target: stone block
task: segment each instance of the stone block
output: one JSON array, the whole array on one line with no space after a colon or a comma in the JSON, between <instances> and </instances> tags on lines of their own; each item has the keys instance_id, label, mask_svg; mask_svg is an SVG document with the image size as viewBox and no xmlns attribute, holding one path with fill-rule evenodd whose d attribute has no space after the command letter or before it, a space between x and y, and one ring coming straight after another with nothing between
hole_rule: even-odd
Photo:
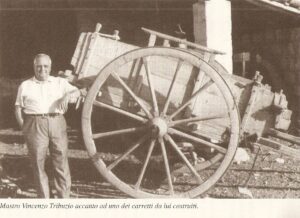
<instances>
[{"instance_id":1,"label":"stone block","mask_svg":"<svg viewBox=\"0 0 300 218\"><path fill-rule=\"evenodd\" d=\"M284 37L283 38L283 33L281 29L278 29L275 31L276 41L282 41Z\"/></svg>"},{"instance_id":2,"label":"stone block","mask_svg":"<svg viewBox=\"0 0 300 218\"><path fill-rule=\"evenodd\" d=\"M300 27L296 28L293 28L293 30L296 34L296 38L299 39L300 39Z\"/></svg>"},{"instance_id":3,"label":"stone block","mask_svg":"<svg viewBox=\"0 0 300 218\"><path fill-rule=\"evenodd\" d=\"M298 97L299 100L300 96L300 84L295 84L293 90L294 88L294 93L293 94Z\"/></svg>"},{"instance_id":4,"label":"stone block","mask_svg":"<svg viewBox=\"0 0 300 218\"><path fill-rule=\"evenodd\" d=\"M282 46L279 44L277 43L272 44L271 46L269 46L268 50L269 48L270 53L278 57L280 57L282 55L283 51Z\"/></svg>"},{"instance_id":5,"label":"stone block","mask_svg":"<svg viewBox=\"0 0 300 218\"><path fill-rule=\"evenodd\" d=\"M293 84L295 80L296 74L296 72L290 71L288 72L284 75L286 79L286 80L289 84Z\"/></svg>"},{"instance_id":6,"label":"stone block","mask_svg":"<svg viewBox=\"0 0 300 218\"><path fill-rule=\"evenodd\" d=\"M289 42L287 45L287 48L288 52L291 56L295 56L295 55L297 51L295 48L294 43Z\"/></svg>"},{"instance_id":7,"label":"stone block","mask_svg":"<svg viewBox=\"0 0 300 218\"><path fill-rule=\"evenodd\" d=\"M300 39L299 37L299 41L294 43L294 48L296 49L296 53L300 58Z\"/></svg>"},{"instance_id":8,"label":"stone block","mask_svg":"<svg viewBox=\"0 0 300 218\"><path fill-rule=\"evenodd\" d=\"M265 43L270 44L268 43L272 43L275 39L276 38L275 35L275 31L273 30L266 30L264 34L265 39Z\"/></svg>"},{"instance_id":9,"label":"stone block","mask_svg":"<svg viewBox=\"0 0 300 218\"><path fill-rule=\"evenodd\" d=\"M300 72L300 61L297 57L297 60L295 64L295 70Z\"/></svg>"},{"instance_id":10,"label":"stone block","mask_svg":"<svg viewBox=\"0 0 300 218\"><path fill-rule=\"evenodd\" d=\"M250 45L251 43L250 36L248 35L243 35L241 39L241 42L244 47L246 47Z\"/></svg>"},{"instance_id":11,"label":"stone block","mask_svg":"<svg viewBox=\"0 0 300 218\"><path fill-rule=\"evenodd\" d=\"M297 104L298 100L298 97L296 95L292 94L290 94L289 99L290 97L288 104L289 104L288 108L291 109L292 109L293 113L296 113Z\"/></svg>"},{"instance_id":12,"label":"stone block","mask_svg":"<svg viewBox=\"0 0 300 218\"><path fill-rule=\"evenodd\" d=\"M299 55L299 48L300 42L296 41L296 40L292 42L291 42L293 46L294 50L294 55L297 56ZM298 40L300 41L300 39Z\"/></svg>"},{"instance_id":13,"label":"stone block","mask_svg":"<svg viewBox=\"0 0 300 218\"><path fill-rule=\"evenodd\" d=\"M276 40L279 42L285 42L290 41L291 30L289 29L277 29L275 32L276 36Z\"/></svg>"},{"instance_id":14,"label":"stone block","mask_svg":"<svg viewBox=\"0 0 300 218\"><path fill-rule=\"evenodd\" d=\"M256 45L265 43L264 42L264 37L263 33L256 33L254 34L253 34L251 38L252 38L252 43L254 43Z\"/></svg>"},{"instance_id":15,"label":"stone block","mask_svg":"<svg viewBox=\"0 0 300 218\"><path fill-rule=\"evenodd\" d=\"M295 77L294 80L295 78L294 83L299 85L300 87L300 70L296 71L295 72Z\"/></svg>"},{"instance_id":16,"label":"stone block","mask_svg":"<svg viewBox=\"0 0 300 218\"><path fill-rule=\"evenodd\" d=\"M281 53L282 58L289 58L294 56L290 55L290 50L289 52L288 46L286 43L282 48L282 55Z\"/></svg>"},{"instance_id":17,"label":"stone block","mask_svg":"<svg viewBox=\"0 0 300 218\"><path fill-rule=\"evenodd\" d=\"M300 28L293 28L291 31L290 37L290 41L295 42L293 41L298 41L300 38Z\"/></svg>"},{"instance_id":18,"label":"stone block","mask_svg":"<svg viewBox=\"0 0 300 218\"><path fill-rule=\"evenodd\" d=\"M289 66L289 59L287 58L281 58L280 61L280 65L282 69L287 69Z\"/></svg>"},{"instance_id":19,"label":"stone block","mask_svg":"<svg viewBox=\"0 0 300 218\"><path fill-rule=\"evenodd\" d=\"M300 85L300 70L297 71L295 71L294 74L295 75L294 78L294 82L297 82L295 83Z\"/></svg>"},{"instance_id":20,"label":"stone block","mask_svg":"<svg viewBox=\"0 0 300 218\"><path fill-rule=\"evenodd\" d=\"M289 66L287 70L289 70L291 72L295 72L296 71L295 66L296 60L295 60L292 58L290 58L289 61Z\"/></svg>"}]
</instances>

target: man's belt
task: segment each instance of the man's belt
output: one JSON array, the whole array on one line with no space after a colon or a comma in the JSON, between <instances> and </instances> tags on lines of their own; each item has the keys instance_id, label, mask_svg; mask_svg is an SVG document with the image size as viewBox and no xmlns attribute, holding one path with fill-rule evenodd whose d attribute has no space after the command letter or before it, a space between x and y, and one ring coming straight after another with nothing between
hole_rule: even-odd
<instances>
[{"instance_id":1,"label":"man's belt","mask_svg":"<svg viewBox=\"0 0 300 218\"><path fill-rule=\"evenodd\" d=\"M42 117L53 117L61 115L60 113L45 113L43 114L25 114L25 116Z\"/></svg>"}]
</instances>

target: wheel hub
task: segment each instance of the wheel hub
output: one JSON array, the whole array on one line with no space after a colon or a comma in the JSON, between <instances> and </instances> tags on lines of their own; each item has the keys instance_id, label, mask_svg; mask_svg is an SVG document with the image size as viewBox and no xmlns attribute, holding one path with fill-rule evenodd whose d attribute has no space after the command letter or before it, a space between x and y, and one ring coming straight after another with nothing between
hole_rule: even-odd
<instances>
[{"instance_id":1,"label":"wheel hub","mask_svg":"<svg viewBox=\"0 0 300 218\"><path fill-rule=\"evenodd\" d=\"M155 117L155 118L151 120L151 123L154 128L154 130L155 128L159 137L163 137L167 132L168 128L167 122L163 119L159 117Z\"/></svg>"}]
</instances>

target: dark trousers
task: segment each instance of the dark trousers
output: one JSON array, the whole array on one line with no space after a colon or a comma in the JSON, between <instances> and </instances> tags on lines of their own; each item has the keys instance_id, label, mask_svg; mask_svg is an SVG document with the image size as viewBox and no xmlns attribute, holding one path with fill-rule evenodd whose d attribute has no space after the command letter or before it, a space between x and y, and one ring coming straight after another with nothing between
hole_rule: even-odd
<instances>
[{"instance_id":1,"label":"dark trousers","mask_svg":"<svg viewBox=\"0 0 300 218\"><path fill-rule=\"evenodd\" d=\"M59 198L69 198L70 194L71 182L67 153L68 147L68 142L66 128L66 122L63 115L51 116L27 116L26 114L24 121L23 132L27 144L34 173L34 178L39 198L49 198L50 196L48 176L45 171L45 163L47 155L47 150L49 149L51 159L54 170L54 184Z\"/></svg>"}]
</instances>

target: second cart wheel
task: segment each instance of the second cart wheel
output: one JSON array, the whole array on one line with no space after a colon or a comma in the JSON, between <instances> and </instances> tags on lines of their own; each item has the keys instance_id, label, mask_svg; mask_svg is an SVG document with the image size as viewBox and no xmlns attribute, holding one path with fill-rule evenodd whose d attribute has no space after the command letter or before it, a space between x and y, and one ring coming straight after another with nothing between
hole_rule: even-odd
<instances>
[{"instance_id":1,"label":"second cart wheel","mask_svg":"<svg viewBox=\"0 0 300 218\"><path fill-rule=\"evenodd\" d=\"M122 191L135 198L159 197L168 198L174 198L178 197L193 198L203 193L213 186L222 176L230 165L238 145L239 135L239 114L232 93L220 74L204 60L188 52L172 48L164 48L154 47L133 50L113 60L101 70L89 91L86 97L82 114L82 128L85 145L89 155L98 170L109 182ZM178 174L178 169L185 169Z\"/></svg>"}]
</instances>

